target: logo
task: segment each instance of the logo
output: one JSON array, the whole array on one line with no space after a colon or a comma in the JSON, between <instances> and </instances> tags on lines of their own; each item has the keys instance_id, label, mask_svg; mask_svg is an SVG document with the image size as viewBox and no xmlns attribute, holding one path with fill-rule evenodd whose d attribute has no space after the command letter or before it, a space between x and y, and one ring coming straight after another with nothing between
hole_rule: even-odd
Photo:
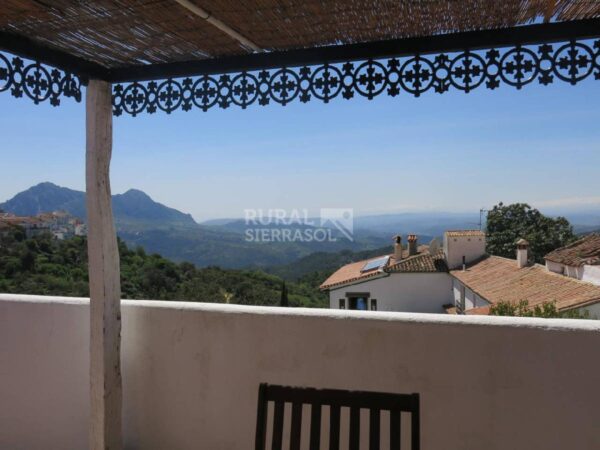
<instances>
[{"instance_id":1,"label":"logo","mask_svg":"<svg viewBox=\"0 0 600 450\"><path fill-rule=\"evenodd\" d=\"M328 226L333 227L339 231L344 237L350 241L353 241L353 209L349 208L322 208L320 211L320 227Z\"/></svg>"},{"instance_id":2,"label":"logo","mask_svg":"<svg viewBox=\"0 0 600 450\"><path fill-rule=\"evenodd\" d=\"M245 239L249 242L336 242L343 238L353 242L353 208L321 208L319 218L311 217L307 209L293 209L289 210L281 209L248 209L244 210L246 228L245 233Z\"/></svg>"}]
</instances>

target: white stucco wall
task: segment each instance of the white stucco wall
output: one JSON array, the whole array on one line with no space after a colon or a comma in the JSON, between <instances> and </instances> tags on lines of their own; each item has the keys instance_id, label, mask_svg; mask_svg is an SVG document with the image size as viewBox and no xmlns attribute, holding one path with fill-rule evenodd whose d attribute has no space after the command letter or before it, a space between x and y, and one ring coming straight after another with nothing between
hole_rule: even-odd
<instances>
[{"instance_id":1,"label":"white stucco wall","mask_svg":"<svg viewBox=\"0 0 600 450\"><path fill-rule=\"evenodd\" d=\"M444 235L444 241L443 246L448 266L451 269L461 268L462 264L462 259L464 255L467 264L468 264L478 259L484 255L486 242L484 236L457 236L455 237Z\"/></svg>"},{"instance_id":2,"label":"white stucco wall","mask_svg":"<svg viewBox=\"0 0 600 450\"><path fill-rule=\"evenodd\" d=\"M560 274L564 274L565 270L565 268L564 264L558 263L551 261L546 260L545 263L547 269L552 272Z\"/></svg>"},{"instance_id":3,"label":"white stucco wall","mask_svg":"<svg viewBox=\"0 0 600 450\"><path fill-rule=\"evenodd\" d=\"M563 274L567 276L598 285L600 285L600 265L585 265L577 267L575 266L567 266L563 264L550 261L546 261L546 268L551 271L556 273Z\"/></svg>"},{"instance_id":4,"label":"white stucco wall","mask_svg":"<svg viewBox=\"0 0 600 450\"><path fill-rule=\"evenodd\" d=\"M600 265L584 265L581 269L581 280L589 282L600 286Z\"/></svg>"},{"instance_id":5,"label":"white stucco wall","mask_svg":"<svg viewBox=\"0 0 600 450\"><path fill-rule=\"evenodd\" d=\"M453 301L454 305L458 307L461 301L461 290L464 289L464 297L465 295L464 304L464 309L466 310L478 307L488 306L490 303L481 297L469 288L465 286L457 279L453 278L452 285L453 289Z\"/></svg>"},{"instance_id":6,"label":"white stucco wall","mask_svg":"<svg viewBox=\"0 0 600 450\"><path fill-rule=\"evenodd\" d=\"M422 448L430 450L535 450L600 449L600 392L597 385L600 368L600 323L594 321L483 317L251 307L170 302L123 301L124 436L126 449L189 449L232 450L253 448L258 383L266 382L289 385L420 393ZM86 301L0 295L0 448L14 450L70 450L87 448L88 392L88 305Z\"/></svg>"},{"instance_id":7,"label":"white stucco wall","mask_svg":"<svg viewBox=\"0 0 600 450\"><path fill-rule=\"evenodd\" d=\"M347 294L358 293L370 293L370 299L376 299L378 311L414 312L431 313L444 313L443 304L452 303L451 279L447 273L393 273L386 277L373 279L368 281L343 287L329 291L330 309L339 309L339 299L347 299ZM346 308L348 308L348 300L346 300Z\"/></svg>"},{"instance_id":8,"label":"white stucco wall","mask_svg":"<svg viewBox=\"0 0 600 450\"><path fill-rule=\"evenodd\" d=\"M582 277L583 271L582 267L578 267L565 265L564 268L564 274L569 277L577 279L581 279Z\"/></svg>"},{"instance_id":9,"label":"white stucco wall","mask_svg":"<svg viewBox=\"0 0 600 450\"><path fill-rule=\"evenodd\" d=\"M600 302L581 308L579 308L578 311L585 312L589 313L589 318L593 319L600 320Z\"/></svg>"}]
</instances>

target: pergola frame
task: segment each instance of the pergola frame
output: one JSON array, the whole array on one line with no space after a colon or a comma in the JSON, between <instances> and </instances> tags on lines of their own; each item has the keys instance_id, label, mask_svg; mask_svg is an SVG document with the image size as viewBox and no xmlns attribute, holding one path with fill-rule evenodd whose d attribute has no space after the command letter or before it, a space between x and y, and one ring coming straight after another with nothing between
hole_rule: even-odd
<instances>
[{"instance_id":1,"label":"pergola frame","mask_svg":"<svg viewBox=\"0 0 600 450\"><path fill-rule=\"evenodd\" d=\"M224 108L234 105L245 109L255 103L264 106L272 102L286 106L289 102L317 100L327 103L339 96L345 99L361 96L371 99L382 94L394 97L406 93L417 97L430 90L441 93L454 89L467 93L479 87L496 89L503 85L519 89L536 81L546 86L557 80L575 84L590 76L600 77L600 40L591 44L587 41L600 35L600 19L541 24L494 30L476 31L433 36L324 47L164 64L125 67L111 70L64 53L46 49L26 38L0 33L0 46L17 55L36 59L26 67L20 59L11 63L0 55L0 66L6 66L6 75L0 77L8 80L2 91L14 84L13 95L20 96L24 93L37 103L48 99L56 106L61 95L80 98L80 85L93 78L113 83L113 111L114 115L165 112L170 113L178 109L186 111L196 108L206 111L216 106ZM64 75L49 71L40 63L54 65L63 71Z\"/></svg>"},{"instance_id":2,"label":"pergola frame","mask_svg":"<svg viewBox=\"0 0 600 450\"><path fill-rule=\"evenodd\" d=\"M112 116L125 112L134 115L144 112L188 110L195 106L205 111L215 105L226 107L233 103L244 108L255 102L265 106L271 101L284 105L297 98L303 102L316 98L326 103L338 95L350 100L356 93L370 99L382 93L395 96L404 91L417 96L431 88L440 94L452 87L467 92L479 86L495 89L503 82L518 89L536 80L545 86L557 78L573 85L592 75L600 81L600 39L590 45L586 40L600 38L600 19L583 20L413 38L226 57L204 60L108 69L100 65L39 44L25 37L0 32L0 48L15 55L12 60L0 55L0 92L8 90L16 97L28 96L36 103L48 100L56 107L63 96L81 99L81 85L87 85L86 102L86 179L91 325L90 357L91 406L90 449L122 449L121 413L120 333L121 329L119 258L111 206L109 171L112 146ZM252 93L239 90L252 85ZM34 60L25 64L21 57ZM209 96L206 84L213 90Z\"/></svg>"},{"instance_id":3,"label":"pergola frame","mask_svg":"<svg viewBox=\"0 0 600 450\"><path fill-rule=\"evenodd\" d=\"M108 69L96 63L91 62L62 51L43 46L25 37L0 32L0 48L13 54L55 67L78 76L83 80L94 78L114 83L135 82L190 76L230 73L286 67L293 67L336 63L372 59L462 51L467 50L472 51L493 48L569 41L575 39L579 40L595 38L600 35L600 19L587 19L575 21L540 24L497 29L454 33L431 36L388 40L355 44L336 45L294 50L267 52L164 64L135 65L114 69Z\"/></svg>"}]
</instances>

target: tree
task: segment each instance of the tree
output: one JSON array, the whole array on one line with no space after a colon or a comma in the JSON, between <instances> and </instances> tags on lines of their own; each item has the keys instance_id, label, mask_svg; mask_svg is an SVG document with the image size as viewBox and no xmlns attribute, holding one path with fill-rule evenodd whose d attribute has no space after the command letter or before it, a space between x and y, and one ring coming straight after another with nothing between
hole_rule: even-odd
<instances>
[{"instance_id":1,"label":"tree","mask_svg":"<svg viewBox=\"0 0 600 450\"><path fill-rule=\"evenodd\" d=\"M576 310L560 311L557 308L555 302L544 302L531 308L527 300L523 300L517 303L505 302L498 302L490 307L490 315L503 316L526 317L557 318L578 318L585 319L589 318L589 311L580 312Z\"/></svg>"},{"instance_id":2,"label":"tree","mask_svg":"<svg viewBox=\"0 0 600 450\"><path fill-rule=\"evenodd\" d=\"M150 298L158 300L181 300L275 306L281 304L283 279L259 270L238 270L213 267L196 268L192 263L175 263L157 255L150 255L139 249L130 249L124 241L119 240L122 295L126 298ZM65 240L54 239L52 235L45 234L19 240L14 234L0 234L0 292L10 292L46 295L79 296L88 296L87 246L85 237L75 237ZM309 283L286 281L284 299L289 306L328 307L328 297Z\"/></svg>"},{"instance_id":3,"label":"tree","mask_svg":"<svg viewBox=\"0 0 600 450\"><path fill-rule=\"evenodd\" d=\"M489 211L487 218L487 250L489 254L511 258L515 258L516 241L522 237L530 243L530 257L534 262L543 263L543 256L555 249L566 245L575 240L575 236L572 227L566 218L562 217L553 218L543 215L539 210L535 209L524 203L518 203L506 205L501 202Z\"/></svg>"},{"instance_id":4,"label":"tree","mask_svg":"<svg viewBox=\"0 0 600 450\"><path fill-rule=\"evenodd\" d=\"M282 285L281 295L280 304L281 307L288 307L289 305L288 296L288 292L285 281L284 281Z\"/></svg>"},{"instance_id":5,"label":"tree","mask_svg":"<svg viewBox=\"0 0 600 450\"><path fill-rule=\"evenodd\" d=\"M35 255L33 252L28 250L21 255L21 267L23 271L31 271L34 269L35 265Z\"/></svg>"}]
</instances>

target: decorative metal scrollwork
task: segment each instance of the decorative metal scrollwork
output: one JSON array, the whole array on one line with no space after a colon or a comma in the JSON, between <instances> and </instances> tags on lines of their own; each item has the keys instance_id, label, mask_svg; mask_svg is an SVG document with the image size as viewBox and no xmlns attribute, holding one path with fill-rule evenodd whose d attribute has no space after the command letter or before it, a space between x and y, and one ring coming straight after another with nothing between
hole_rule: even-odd
<instances>
[{"instance_id":1,"label":"decorative metal scrollwork","mask_svg":"<svg viewBox=\"0 0 600 450\"><path fill-rule=\"evenodd\" d=\"M502 84L519 89L537 80L543 86L558 80L575 84L592 75L600 81L600 39L592 43L574 41L558 44L544 44L537 46L520 46L476 52L468 50L458 53L428 55L363 61L277 69L219 75L204 75L196 78L170 79L160 82L116 84L113 91L113 109L115 115L128 114L135 116L141 112L153 113L159 110L170 113L178 109L189 111L195 107L205 111L215 106L226 109L233 104L244 109L253 104L265 106L273 102L284 105L297 100L304 103L314 99L327 103L340 96L348 100L357 95L370 99L385 93L393 98L404 92L417 97L428 91L443 93L453 88L467 93L481 86L491 89L499 88Z\"/></svg>"},{"instance_id":2,"label":"decorative metal scrollwork","mask_svg":"<svg viewBox=\"0 0 600 450\"><path fill-rule=\"evenodd\" d=\"M0 52L0 92L10 91L11 95L17 98L22 98L24 94L36 104L49 100L50 104L54 106L59 106L61 96L74 98L77 102L81 102L81 81L76 75L45 66L37 62L26 62L22 59L15 56L10 59L4 54Z\"/></svg>"}]
</instances>

